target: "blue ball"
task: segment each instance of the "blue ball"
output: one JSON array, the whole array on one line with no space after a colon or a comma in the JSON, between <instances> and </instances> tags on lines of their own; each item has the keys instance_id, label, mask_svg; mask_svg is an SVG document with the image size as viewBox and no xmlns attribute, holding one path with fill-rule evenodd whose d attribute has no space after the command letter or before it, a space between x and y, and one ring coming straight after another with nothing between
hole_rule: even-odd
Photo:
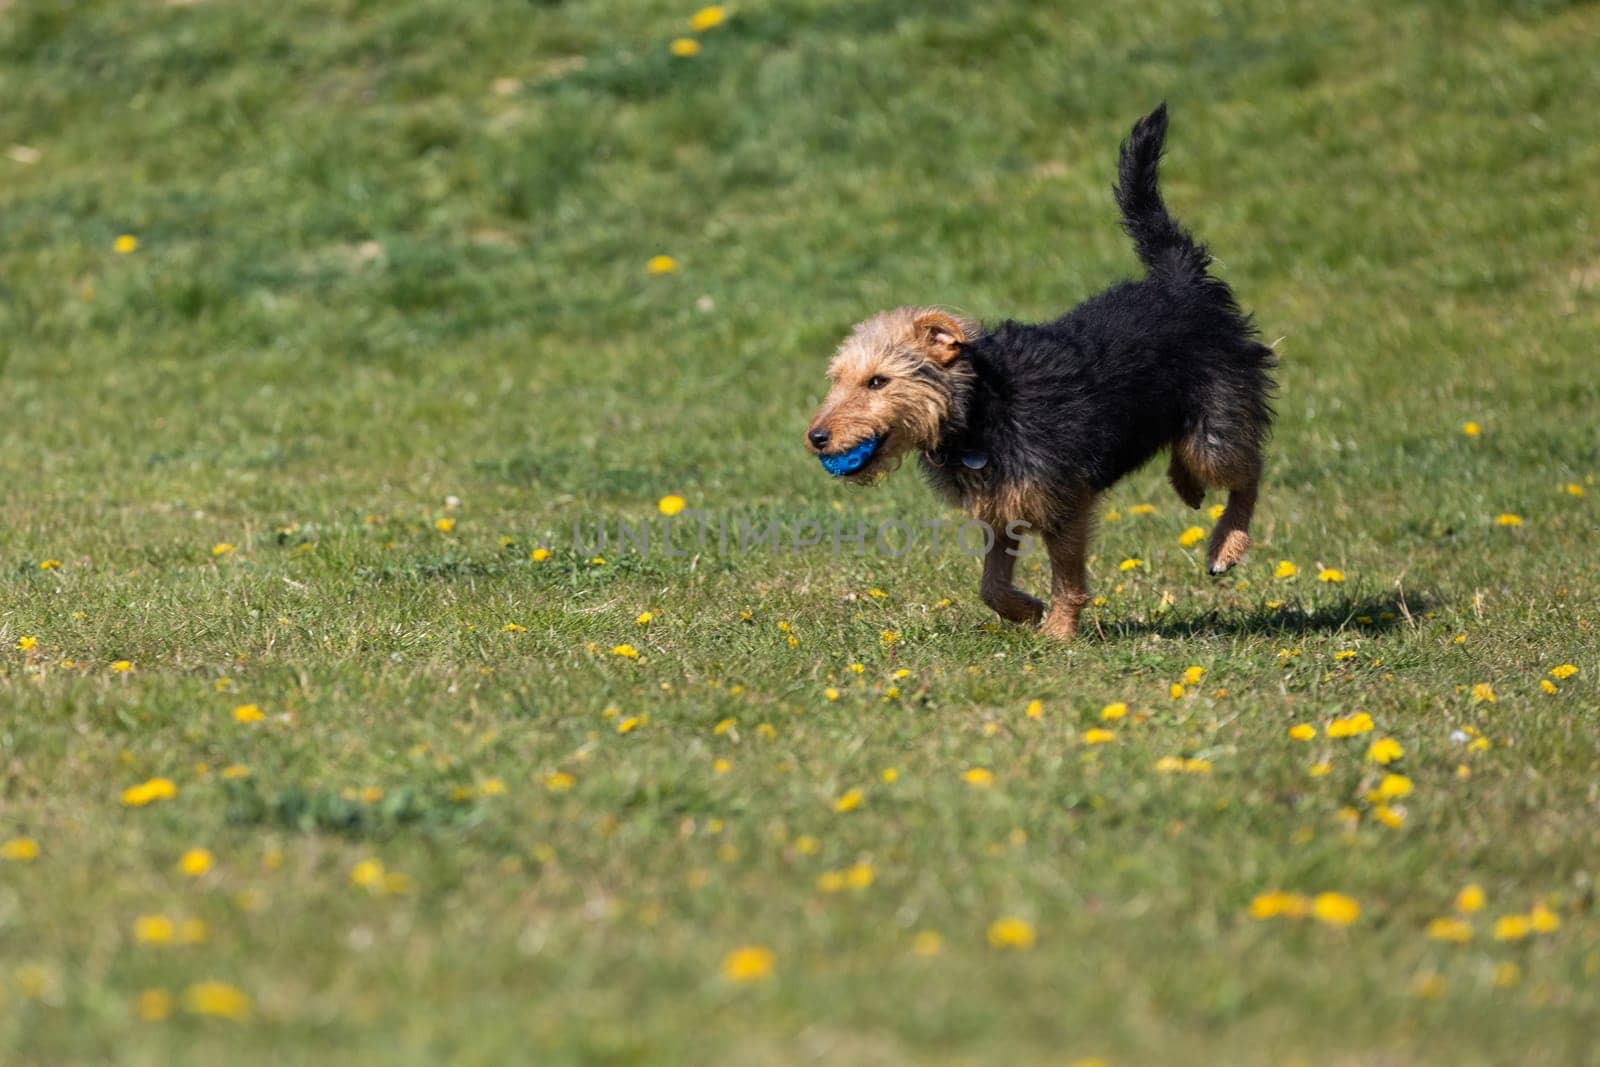
<instances>
[{"instance_id":1,"label":"blue ball","mask_svg":"<svg viewBox=\"0 0 1600 1067\"><path fill-rule=\"evenodd\" d=\"M846 451L830 455L824 454L819 457L822 465L832 476L839 477L851 474L859 470L871 459L878 445L878 437L872 437L861 442Z\"/></svg>"}]
</instances>

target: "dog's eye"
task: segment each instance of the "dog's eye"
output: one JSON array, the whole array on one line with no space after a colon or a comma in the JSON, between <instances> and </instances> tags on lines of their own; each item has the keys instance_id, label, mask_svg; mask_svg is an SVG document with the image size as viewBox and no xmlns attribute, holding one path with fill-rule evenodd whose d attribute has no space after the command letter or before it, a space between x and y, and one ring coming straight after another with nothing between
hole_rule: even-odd
<instances>
[{"instance_id":1,"label":"dog's eye","mask_svg":"<svg viewBox=\"0 0 1600 1067\"><path fill-rule=\"evenodd\" d=\"M868 389L877 390L884 388L889 382L889 378L881 375L874 375L867 381L866 386Z\"/></svg>"}]
</instances>

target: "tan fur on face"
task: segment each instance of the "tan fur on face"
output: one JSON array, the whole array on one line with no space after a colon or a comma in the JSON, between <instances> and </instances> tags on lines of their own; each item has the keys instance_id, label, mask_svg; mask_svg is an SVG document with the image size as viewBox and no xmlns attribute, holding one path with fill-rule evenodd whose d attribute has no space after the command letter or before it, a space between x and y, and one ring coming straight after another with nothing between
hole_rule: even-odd
<instances>
[{"instance_id":1,"label":"tan fur on face","mask_svg":"<svg viewBox=\"0 0 1600 1067\"><path fill-rule=\"evenodd\" d=\"M903 307L880 313L858 324L842 344L827 370L831 386L809 428L827 430L832 437L825 451L837 453L873 436L889 438L880 458L874 457L868 474L883 473L908 451L935 448L952 401L952 388L966 385L972 372L957 358L960 343L977 335L978 327L972 320L932 307ZM887 385L875 390L867 387L875 375L889 379ZM939 371L930 375L930 364Z\"/></svg>"}]
</instances>

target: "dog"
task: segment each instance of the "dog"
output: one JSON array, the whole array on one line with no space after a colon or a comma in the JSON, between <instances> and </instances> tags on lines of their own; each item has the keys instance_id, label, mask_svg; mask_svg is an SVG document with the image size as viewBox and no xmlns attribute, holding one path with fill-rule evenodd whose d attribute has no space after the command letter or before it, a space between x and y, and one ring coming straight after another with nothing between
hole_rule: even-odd
<instances>
[{"instance_id":1,"label":"dog","mask_svg":"<svg viewBox=\"0 0 1600 1067\"><path fill-rule=\"evenodd\" d=\"M1250 545L1249 526L1256 506L1272 412L1274 355L1223 281L1210 274L1211 256L1168 212L1158 189L1158 171L1169 124L1165 102L1138 122L1121 146L1114 196L1146 277L1117 284L1049 323L985 325L940 307L902 307L875 315L853 327L827 368L830 388L806 431L806 444L832 475L859 483L876 481L914 451L932 488L991 529L980 588L983 601L1006 620L1038 626L1045 635L1074 639L1088 594L1087 555L1099 495L1164 449L1169 453L1168 481L1189 508L1200 508L1208 488L1227 490L1227 504L1209 540L1208 570L1219 576L1241 561ZM1041 537L1052 568L1051 608L1015 587L1013 576L1022 533Z\"/></svg>"}]
</instances>

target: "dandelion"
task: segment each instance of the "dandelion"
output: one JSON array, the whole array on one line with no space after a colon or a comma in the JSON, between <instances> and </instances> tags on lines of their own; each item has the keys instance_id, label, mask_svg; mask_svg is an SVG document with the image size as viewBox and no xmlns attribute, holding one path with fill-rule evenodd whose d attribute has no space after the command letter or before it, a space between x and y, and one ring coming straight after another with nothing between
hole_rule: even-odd
<instances>
[{"instance_id":1,"label":"dandelion","mask_svg":"<svg viewBox=\"0 0 1600 1067\"><path fill-rule=\"evenodd\" d=\"M249 777L251 773L249 766L238 764L232 764L223 768L221 772L221 777L226 780L241 780Z\"/></svg>"},{"instance_id":2,"label":"dandelion","mask_svg":"<svg viewBox=\"0 0 1600 1067\"><path fill-rule=\"evenodd\" d=\"M649 611L645 611L637 615L635 621L637 625L643 626L647 626L653 621L654 617L653 613Z\"/></svg>"},{"instance_id":3,"label":"dandelion","mask_svg":"<svg viewBox=\"0 0 1600 1067\"><path fill-rule=\"evenodd\" d=\"M688 58L698 55L701 50L700 43L692 38L677 38L670 43L670 51L675 57Z\"/></svg>"},{"instance_id":4,"label":"dandelion","mask_svg":"<svg viewBox=\"0 0 1600 1067\"><path fill-rule=\"evenodd\" d=\"M1185 693L1185 687L1180 683L1172 683L1169 687L1169 695L1170 699L1177 700L1182 698Z\"/></svg>"},{"instance_id":5,"label":"dandelion","mask_svg":"<svg viewBox=\"0 0 1600 1067\"><path fill-rule=\"evenodd\" d=\"M1471 695L1474 702L1491 703L1496 703L1496 695L1491 683L1476 683L1471 690Z\"/></svg>"},{"instance_id":6,"label":"dandelion","mask_svg":"<svg viewBox=\"0 0 1600 1067\"><path fill-rule=\"evenodd\" d=\"M728 759L720 757L714 760L712 767L713 773L719 775L724 774L731 770L732 764Z\"/></svg>"},{"instance_id":7,"label":"dandelion","mask_svg":"<svg viewBox=\"0 0 1600 1067\"><path fill-rule=\"evenodd\" d=\"M831 687L826 687L823 694L826 700L833 702L837 701L840 696L840 692L837 688Z\"/></svg>"},{"instance_id":8,"label":"dandelion","mask_svg":"<svg viewBox=\"0 0 1600 1067\"><path fill-rule=\"evenodd\" d=\"M35 838L23 836L19 836L0 843L0 860L19 863L30 863L36 859L40 852L40 846Z\"/></svg>"},{"instance_id":9,"label":"dandelion","mask_svg":"<svg viewBox=\"0 0 1600 1067\"><path fill-rule=\"evenodd\" d=\"M38 637L31 635L21 635L15 646L19 651L28 652L34 649L38 646Z\"/></svg>"},{"instance_id":10,"label":"dandelion","mask_svg":"<svg viewBox=\"0 0 1600 1067\"><path fill-rule=\"evenodd\" d=\"M212 547L212 556L219 557L231 554L237 550L234 544L226 542L219 542Z\"/></svg>"},{"instance_id":11,"label":"dandelion","mask_svg":"<svg viewBox=\"0 0 1600 1067\"><path fill-rule=\"evenodd\" d=\"M163 915L141 915L134 921L133 934L138 942L145 944L169 944L175 937L176 927L171 919Z\"/></svg>"},{"instance_id":12,"label":"dandelion","mask_svg":"<svg viewBox=\"0 0 1600 1067\"><path fill-rule=\"evenodd\" d=\"M1560 928L1561 920L1555 912L1543 904L1536 904L1528 916L1529 925L1535 933L1552 933Z\"/></svg>"},{"instance_id":13,"label":"dandelion","mask_svg":"<svg viewBox=\"0 0 1600 1067\"><path fill-rule=\"evenodd\" d=\"M129 234L121 234L115 238L112 248L115 253L125 255L135 252L139 247L140 242L136 236Z\"/></svg>"},{"instance_id":14,"label":"dandelion","mask_svg":"<svg viewBox=\"0 0 1600 1067\"><path fill-rule=\"evenodd\" d=\"M1318 894L1312 901L1311 914L1315 919L1328 925L1347 926L1359 919L1361 912L1360 904L1353 898L1347 895L1335 892L1324 892Z\"/></svg>"},{"instance_id":15,"label":"dandelion","mask_svg":"<svg viewBox=\"0 0 1600 1067\"><path fill-rule=\"evenodd\" d=\"M1084 732L1082 738L1084 745L1098 745L1113 742L1116 738L1116 734L1110 730L1098 728L1093 728Z\"/></svg>"},{"instance_id":16,"label":"dandelion","mask_svg":"<svg viewBox=\"0 0 1600 1067\"><path fill-rule=\"evenodd\" d=\"M1332 739L1343 739L1371 732L1376 727L1372 717L1367 712L1357 712L1349 716L1338 718L1329 723L1326 728L1326 735Z\"/></svg>"},{"instance_id":17,"label":"dandelion","mask_svg":"<svg viewBox=\"0 0 1600 1067\"><path fill-rule=\"evenodd\" d=\"M124 790L121 795L121 801L125 806L138 807L147 805L157 800L169 799L177 795L177 786L169 778L157 777Z\"/></svg>"},{"instance_id":18,"label":"dandelion","mask_svg":"<svg viewBox=\"0 0 1600 1067\"><path fill-rule=\"evenodd\" d=\"M434 521L433 525L439 532L447 534L453 532L457 521L451 517L442 517Z\"/></svg>"},{"instance_id":19,"label":"dandelion","mask_svg":"<svg viewBox=\"0 0 1600 1067\"><path fill-rule=\"evenodd\" d=\"M611 654L620 657L635 660L639 658L639 653L637 649L630 644L624 643L612 647Z\"/></svg>"},{"instance_id":20,"label":"dandelion","mask_svg":"<svg viewBox=\"0 0 1600 1067\"><path fill-rule=\"evenodd\" d=\"M1526 917L1519 915L1500 916L1493 925L1493 938L1498 941L1515 941L1525 939L1531 931L1531 924Z\"/></svg>"},{"instance_id":21,"label":"dandelion","mask_svg":"<svg viewBox=\"0 0 1600 1067\"><path fill-rule=\"evenodd\" d=\"M1036 943L1036 933L1034 927L1025 920L1017 917L1004 917L992 922L987 931L987 941L995 949L1025 951L1033 949Z\"/></svg>"},{"instance_id":22,"label":"dandelion","mask_svg":"<svg viewBox=\"0 0 1600 1067\"><path fill-rule=\"evenodd\" d=\"M1384 775L1376 788L1368 792L1368 799L1374 802L1379 802L1403 798L1412 794L1414 787L1413 783L1407 776L1392 773Z\"/></svg>"},{"instance_id":23,"label":"dandelion","mask_svg":"<svg viewBox=\"0 0 1600 1067\"><path fill-rule=\"evenodd\" d=\"M1554 694L1559 692L1559 688L1548 679L1540 679L1540 686L1541 690L1548 694Z\"/></svg>"},{"instance_id":24,"label":"dandelion","mask_svg":"<svg viewBox=\"0 0 1600 1067\"><path fill-rule=\"evenodd\" d=\"M764 981L772 975L775 963L775 957L772 951L762 946L751 945L737 948L726 955L722 963L721 970L725 979L731 982L742 984Z\"/></svg>"},{"instance_id":25,"label":"dandelion","mask_svg":"<svg viewBox=\"0 0 1600 1067\"><path fill-rule=\"evenodd\" d=\"M1154 515L1157 511L1155 506L1147 503L1135 505L1129 508L1129 514L1135 516Z\"/></svg>"},{"instance_id":26,"label":"dandelion","mask_svg":"<svg viewBox=\"0 0 1600 1067\"><path fill-rule=\"evenodd\" d=\"M575 784L575 777L567 772L557 771L545 775L543 779L543 785L549 792L564 792L570 790Z\"/></svg>"},{"instance_id":27,"label":"dandelion","mask_svg":"<svg viewBox=\"0 0 1600 1067\"><path fill-rule=\"evenodd\" d=\"M1309 724L1302 723L1289 727L1288 734L1292 739L1303 742L1315 739L1316 735L1316 731L1315 727Z\"/></svg>"},{"instance_id":28,"label":"dandelion","mask_svg":"<svg viewBox=\"0 0 1600 1067\"><path fill-rule=\"evenodd\" d=\"M1302 918L1310 912L1311 904L1303 895L1276 890L1260 893L1251 900L1249 907L1249 913L1253 919L1264 920L1277 917Z\"/></svg>"},{"instance_id":29,"label":"dandelion","mask_svg":"<svg viewBox=\"0 0 1600 1067\"><path fill-rule=\"evenodd\" d=\"M1121 561L1118 566L1120 571L1129 572L1139 568L1143 566L1145 561L1139 558L1128 558Z\"/></svg>"},{"instance_id":30,"label":"dandelion","mask_svg":"<svg viewBox=\"0 0 1600 1067\"><path fill-rule=\"evenodd\" d=\"M60 569L62 565L61 561L56 559L47 559L39 562L39 569L45 571Z\"/></svg>"},{"instance_id":31,"label":"dandelion","mask_svg":"<svg viewBox=\"0 0 1600 1067\"><path fill-rule=\"evenodd\" d=\"M217 1017L236 1022L249 1020L252 1010L252 1002L246 994L233 985L218 981L206 981L189 986L184 995L184 1003L187 1010L193 1014Z\"/></svg>"},{"instance_id":32,"label":"dandelion","mask_svg":"<svg viewBox=\"0 0 1600 1067\"><path fill-rule=\"evenodd\" d=\"M1029 702L1025 709L1025 715L1031 719L1038 719L1042 718L1043 712L1043 706L1042 701L1036 699Z\"/></svg>"},{"instance_id":33,"label":"dandelion","mask_svg":"<svg viewBox=\"0 0 1600 1067\"><path fill-rule=\"evenodd\" d=\"M717 5L705 7L694 13L689 20L689 25L694 32L701 33L720 25L726 19L726 12L724 7Z\"/></svg>"},{"instance_id":34,"label":"dandelion","mask_svg":"<svg viewBox=\"0 0 1600 1067\"><path fill-rule=\"evenodd\" d=\"M616 733L623 735L630 733L643 724L643 718L639 716L631 716L621 720L616 727Z\"/></svg>"},{"instance_id":35,"label":"dandelion","mask_svg":"<svg viewBox=\"0 0 1600 1067\"><path fill-rule=\"evenodd\" d=\"M988 788L993 784L994 776L990 770L982 767L973 767L964 772L963 779L968 785L979 788Z\"/></svg>"},{"instance_id":36,"label":"dandelion","mask_svg":"<svg viewBox=\"0 0 1600 1067\"><path fill-rule=\"evenodd\" d=\"M1222 504L1216 504L1209 507L1207 510L1208 517L1214 521L1220 519L1225 511L1225 506Z\"/></svg>"},{"instance_id":37,"label":"dandelion","mask_svg":"<svg viewBox=\"0 0 1600 1067\"><path fill-rule=\"evenodd\" d=\"M1458 892L1454 900L1453 906L1456 911L1463 914L1470 914L1478 912L1486 905L1486 895L1482 887L1476 884L1470 884Z\"/></svg>"},{"instance_id":38,"label":"dandelion","mask_svg":"<svg viewBox=\"0 0 1600 1067\"><path fill-rule=\"evenodd\" d=\"M1481 432L1481 427L1476 421L1467 421L1462 424L1461 431L1464 435L1471 437L1477 437Z\"/></svg>"},{"instance_id":39,"label":"dandelion","mask_svg":"<svg viewBox=\"0 0 1600 1067\"><path fill-rule=\"evenodd\" d=\"M131 661L125 659L115 661L110 664L110 668L113 672L120 673L128 673L132 671L133 665Z\"/></svg>"},{"instance_id":40,"label":"dandelion","mask_svg":"<svg viewBox=\"0 0 1600 1067\"><path fill-rule=\"evenodd\" d=\"M530 555L531 562L540 563L547 561L551 557L551 553L549 549L542 547L533 549Z\"/></svg>"},{"instance_id":41,"label":"dandelion","mask_svg":"<svg viewBox=\"0 0 1600 1067\"><path fill-rule=\"evenodd\" d=\"M1391 807L1384 804L1377 804L1371 810L1371 814L1374 819L1390 829L1398 829L1405 823L1405 810Z\"/></svg>"},{"instance_id":42,"label":"dandelion","mask_svg":"<svg viewBox=\"0 0 1600 1067\"><path fill-rule=\"evenodd\" d=\"M163 1021L170 1016L173 1005L173 998L166 990L153 988L142 991L137 998L135 1006L136 1013L142 1021L151 1022Z\"/></svg>"},{"instance_id":43,"label":"dandelion","mask_svg":"<svg viewBox=\"0 0 1600 1067\"><path fill-rule=\"evenodd\" d=\"M833 809L836 813L847 813L858 809L864 800L864 796L861 790L852 788L839 796L834 802Z\"/></svg>"},{"instance_id":44,"label":"dandelion","mask_svg":"<svg viewBox=\"0 0 1600 1067\"><path fill-rule=\"evenodd\" d=\"M939 955L943 948L943 937L935 931L925 930L916 933L913 937L911 951L916 955L922 957L930 957Z\"/></svg>"},{"instance_id":45,"label":"dandelion","mask_svg":"<svg viewBox=\"0 0 1600 1067\"><path fill-rule=\"evenodd\" d=\"M243 724L257 723L264 719L264 714L257 704L245 704L236 707L232 710L232 715L236 722Z\"/></svg>"},{"instance_id":46,"label":"dandelion","mask_svg":"<svg viewBox=\"0 0 1600 1067\"><path fill-rule=\"evenodd\" d=\"M1460 944L1470 942L1473 936L1472 926L1464 920L1454 917L1441 917L1433 920L1428 924L1425 933L1429 939L1456 943Z\"/></svg>"},{"instance_id":47,"label":"dandelion","mask_svg":"<svg viewBox=\"0 0 1600 1067\"><path fill-rule=\"evenodd\" d=\"M1120 510L1114 509L1110 509L1105 512L1103 517L1105 522L1116 522L1121 520L1123 516Z\"/></svg>"},{"instance_id":48,"label":"dandelion","mask_svg":"<svg viewBox=\"0 0 1600 1067\"><path fill-rule=\"evenodd\" d=\"M1559 680L1565 680L1570 678L1577 674L1579 670L1576 666L1570 663L1564 663L1550 670L1549 674L1553 677Z\"/></svg>"},{"instance_id":49,"label":"dandelion","mask_svg":"<svg viewBox=\"0 0 1600 1067\"><path fill-rule=\"evenodd\" d=\"M504 781L498 778L489 778L480 783L478 790L479 794L485 796L493 796L506 794L507 788Z\"/></svg>"},{"instance_id":50,"label":"dandelion","mask_svg":"<svg viewBox=\"0 0 1600 1067\"><path fill-rule=\"evenodd\" d=\"M1576 497L1580 497L1584 495L1584 487L1576 483L1567 483L1564 487L1564 492L1569 495Z\"/></svg>"},{"instance_id":51,"label":"dandelion","mask_svg":"<svg viewBox=\"0 0 1600 1067\"><path fill-rule=\"evenodd\" d=\"M1326 761L1321 761L1311 766L1308 770L1308 774L1312 777L1325 777L1331 774L1332 768L1332 764Z\"/></svg>"},{"instance_id":52,"label":"dandelion","mask_svg":"<svg viewBox=\"0 0 1600 1067\"><path fill-rule=\"evenodd\" d=\"M1318 580L1322 582L1335 584L1344 582L1345 576L1342 570L1335 568L1322 568L1318 574Z\"/></svg>"},{"instance_id":53,"label":"dandelion","mask_svg":"<svg viewBox=\"0 0 1600 1067\"><path fill-rule=\"evenodd\" d=\"M1274 577L1280 579L1286 579L1295 577L1298 573L1298 567L1292 562L1288 560L1280 560L1274 572Z\"/></svg>"},{"instance_id":54,"label":"dandelion","mask_svg":"<svg viewBox=\"0 0 1600 1067\"><path fill-rule=\"evenodd\" d=\"M1128 709L1125 702L1114 702L1104 706L1100 712L1100 720L1110 722L1122 719L1127 713Z\"/></svg>"},{"instance_id":55,"label":"dandelion","mask_svg":"<svg viewBox=\"0 0 1600 1067\"><path fill-rule=\"evenodd\" d=\"M880 776L882 781L887 784L893 784L898 781L899 775L899 771L895 768L887 768L882 771Z\"/></svg>"},{"instance_id":56,"label":"dandelion","mask_svg":"<svg viewBox=\"0 0 1600 1067\"><path fill-rule=\"evenodd\" d=\"M1522 517L1514 513L1505 512L1498 515L1495 520L1497 525L1504 527L1519 527L1523 525L1523 521Z\"/></svg>"},{"instance_id":57,"label":"dandelion","mask_svg":"<svg viewBox=\"0 0 1600 1067\"><path fill-rule=\"evenodd\" d=\"M188 849L179 859L179 869L186 875L193 878L201 877L207 873L213 868L215 861L214 855L207 849L200 847Z\"/></svg>"},{"instance_id":58,"label":"dandelion","mask_svg":"<svg viewBox=\"0 0 1600 1067\"><path fill-rule=\"evenodd\" d=\"M669 494L661 498L658 502L658 509L661 514L667 516L674 516L683 511L687 504L683 497L675 494ZM672 264L666 269L670 270L676 268L676 264ZM661 271L652 270L652 273L661 273ZM656 263L653 259L650 263Z\"/></svg>"},{"instance_id":59,"label":"dandelion","mask_svg":"<svg viewBox=\"0 0 1600 1067\"><path fill-rule=\"evenodd\" d=\"M1183 548L1191 547L1203 540L1205 536L1205 530L1198 526L1189 526L1179 536L1178 541Z\"/></svg>"},{"instance_id":60,"label":"dandelion","mask_svg":"<svg viewBox=\"0 0 1600 1067\"><path fill-rule=\"evenodd\" d=\"M1493 980L1496 987L1501 988L1509 988L1515 986L1520 981L1522 974L1521 968L1515 963L1507 961L1500 964L1496 967Z\"/></svg>"},{"instance_id":61,"label":"dandelion","mask_svg":"<svg viewBox=\"0 0 1600 1067\"><path fill-rule=\"evenodd\" d=\"M1387 765L1403 757L1404 751L1399 742L1391 738L1380 738L1369 745L1366 755L1366 760L1383 765Z\"/></svg>"}]
</instances>

